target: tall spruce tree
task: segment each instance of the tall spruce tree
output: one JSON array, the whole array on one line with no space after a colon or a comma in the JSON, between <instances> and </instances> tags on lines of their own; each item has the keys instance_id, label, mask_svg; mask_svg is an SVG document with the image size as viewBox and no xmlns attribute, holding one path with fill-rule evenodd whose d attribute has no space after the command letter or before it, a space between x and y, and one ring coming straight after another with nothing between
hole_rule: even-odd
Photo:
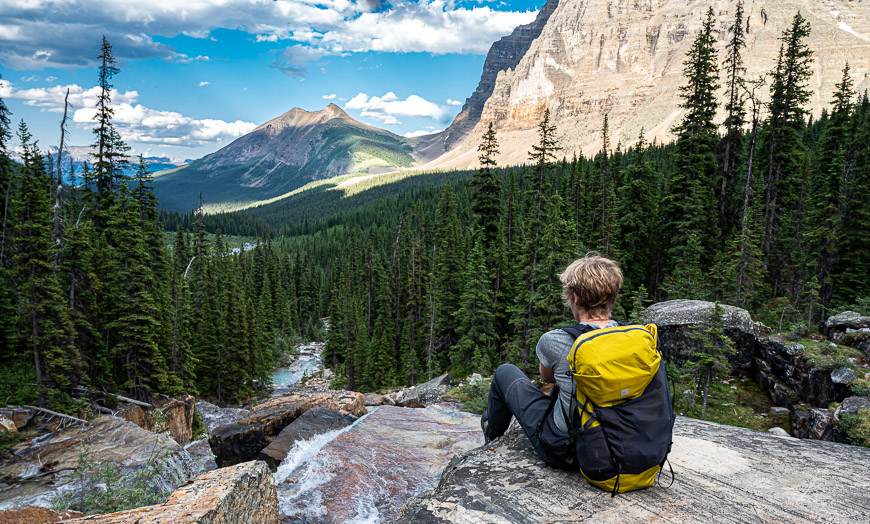
<instances>
[{"instance_id":1,"label":"tall spruce tree","mask_svg":"<svg viewBox=\"0 0 870 524\"><path fill-rule=\"evenodd\" d=\"M130 149L123 141L113 123L114 111L111 100L113 85L112 80L119 72L112 47L104 34L98 59L100 63L98 79L99 90L94 118L96 125L93 131L95 138L93 158L93 177L96 184L98 212L95 216L98 231L109 221L105 215L111 207L116 181L123 177L123 170L128 165L126 152Z\"/></svg>"},{"instance_id":2,"label":"tall spruce tree","mask_svg":"<svg viewBox=\"0 0 870 524\"><path fill-rule=\"evenodd\" d=\"M803 185L801 174L805 171L807 150L802 138L807 112L806 106L811 95L808 85L811 75L812 53L806 42L811 30L809 22L798 12L781 37L781 46L770 88L769 116L767 120L762 152L765 166L762 249L764 253L766 266L771 278L775 295L786 294L795 299L800 294L799 283L802 259L798 230L802 221L798 204Z\"/></svg>"},{"instance_id":3,"label":"tall spruce tree","mask_svg":"<svg viewBox=\"0 0 870 524\"><path fill-rule=\"evenodd\" d=\"M0 359L11 358L15 339L16 310L15 297L12 284L11 241L12 224L11 217L15 215L12 207L14 194L13 175L13 165L9 157L8 142L11 137L10 120L10 113L2 97L0 97Z\"/></svg>"},{"instance_id":4,"label":"tall spruce tree","mask_svg":"<svg viewBox=\"0 0 870 524\"><path fill-rule=\"evenodd\" d=\"M45 169L45 163L23 120L18 133L22 151L22 163L17 184L14 227L11 240L15 287L18 299L20 347L29 354L35 372L39 404L64 404L69 398L70 389L79 385L81 376L81 364L78 350L74 344L74 331L53 263L55 252L50 198L50 178Z\"/></svg>"},{"instance_id":5,"label":"tall spruce tree","mask_svg":"<svg viewBox=\"0 0 870 524\"><path fill-rule=\"evenodd\" d=\"M666 286L670 297L685 296L697 293L697 288L689 287L704 271L717 244L716 205L714 190L716 186L717 164L715 152L718 140L717 129L714 119L717 110L718 62L713 31L715 20L713 10L709 8L702 26L687 55L683 70L686 82L680 89L684 118L674 129L677 134L677 147L676 167L669 182L668 194L663 200L664 219L670 232L669 255L671 262Z\"/></svg>"},{"instance_id":6,"label":"tall spruce tree","mask_svg":"<svg viewBox=\"0 0 870 524\"><path fill-rule=\"evenodd\" d=\"M486 250L491 250L495 245L497 238L500 207L500 187L495 170L497 164L496 158L499 153L499 147L495 131L491 121L478 147L480 167L475 175L473 182L473 194L472 209L483 232L483 243Z\"/></svg>"},{"instance_id":7,"label":"tall spruce tree","mask_svg":"<svg viewBox=\"0 0 870 524\"><path fill-rule=\"evenodd\" d=\"M723 125L725 132L723 142L721 182L717 190L720 236L724 240L730 237L738 219L740 201L738 183L738 166L743 144L743 128L746 123L746 114L743 84L743 76L746 70L741 53L746 45L744 27L744 6L742 0L738 0L733 21L729 28L730 38L727 46L724 64L727 75L725 111L726 115Z\"/></svg>"}]
</instances>

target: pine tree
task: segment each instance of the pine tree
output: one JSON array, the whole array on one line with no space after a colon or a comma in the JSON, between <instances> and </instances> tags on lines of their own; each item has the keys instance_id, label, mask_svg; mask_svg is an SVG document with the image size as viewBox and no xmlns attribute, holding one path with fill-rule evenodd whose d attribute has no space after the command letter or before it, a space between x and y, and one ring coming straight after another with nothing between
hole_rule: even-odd
<instances>
[{"instance_id":1,"label":"pine tree","mask_svg":"<svg viewBox=\"0 0 870 524\"><path fill-rule=\"evenodd\" d=\"M98 232L109 219L103 216L111 207L116 181L123 177L123 171L127 164L126 153L129 149L123 141L113 123L114 111L111 101L112 81L119 71L112 47L104 35L98 59L100 61L98 83L99 91L94 119L97 123L93 132L96 138L94 145L94 153L93 176L96 184L99 212L96 216Z\"/></svg>"},{"instance_id":2,"label":"pine tree","mask_svg":"<svg viewBox=\"0 0 870 524\"><path fill-rule=\"evenodd\" d=\"M801 138L807 112L806 107L811 94L807 84L811 76L812 53L806 42L810 32L810 24L801 14L797 13L781 38L781 46L770 89L769 112L761 157L765 160L764 173L765 177L762 248L773 285L773 293L778 295L785 290L795 296L795 287L801 265L797 232L801 219L796 213L801 185L800 174L806 165L806 147Z\"/></svg>"},{"instance_id":3,"label":"pine tree","mask_svg":"<svg viewBox=\"0 0 870 524\"><path fill-rule=\"evenodd\" d=\"M107 291L112 294L110 319L106 325L110 353L119 370L118 381L122 388L139 399L148 400L155 394L165 390L169 379L164 355L159 346L159 309L153 293L155 284L154 276L149 266L151 260L140 225L140 211L136 201L132 198L126 184L122 184L114 205L109 215L110 219L105 235L114 260Z\"/></svg>"},{"instance_id":4,"label":"pine tree","mask_svg":"<svg viewBox=\"0 0 870 524\"><path fill-rule=\"evenodd\" d=\"M729 358L735 354L734 342L725 335L722 317L723 311L720 305L716 303L700 334L700 346L693 354L686 367L694 373L696 380L696 391L700 390L703 402L701 412L701 419L705 419L710 386L713 381L725 376L730 375L732 368Z\"/></svg>"},{"instance_id":5,"label":"pine tree","mask_svg":"<svg viewBox=\"0 0 870 524\"><path fill-rule=\"evenodd\" d=\"M475 175L473 182L473 194L472 209L484 234L483 241L485 249L490 250L494 247L497 239L500 204L500 186L495 172L496 158L499 153L499 148L495 131L491 121L478 147L480 167Z\"/></svg>"},{"instance_id":6,"label":"pine tree","mask_svg":"<svg viewBox=\"0 0 870 524\"><path fill-rule=\"evenodd\" d=\"M647 146L642 132L638 142L634 149L633 160L624 173L622 184L618 192L619 198L616 205L616 214L619 218L619 230L615 238L625 278L625 289L633 289L645 284L649 288L655 285L656 242L660 235L656 227L658 220L658 197L655 168L648 159Z\"/></svg>"},{"instance_id":7,"label":"pine tree","mask_svg":"<svg viewBox=\"0 0 870 524\"><path fill-rule=\"evenodd\" d=\"M0 359L5 360L11 355L15 341L16 307L16 300L12 285L11 242L12 223L11 218L15 215L12 207L14 194L13 177L13 166L9 156L8 141L11 137L9 111L1 96L0 98L0 221L0 278Z\"/></svg>"},{"instance_id":8,"label":"pine tree","mask_svg":"<svg viewBox=\"0 0 870 524\"><path fill-rule=\"evenodd\" d=\"M820 287L820 295L822 308L831 305L834 284L832 271L840 254L838 250L839 239L843 233L842 227L844 182L848 179L847 172L853 157L851 139L851 130L855 93L848 63L844 66L842 79L836 86L831 114L820 142L820 151L817 157L828 164L819 166L812 184L814 188L812 206L809 215L808 245L817 256L815 276Z\"/></svg>"},{"instance_id":9,"label":"pine tree","mask_svg":"<svg viewBox=\"0 0 870 524\"><path fill-rule=\"evenodd\" d=\"M689 51L684 65L685 85L680 88L684 118L674 131L678 134L676 168L669 182L668 194L662 202L664 216L670 235L669 257L671 261L667 287L674 295L694 291L682 285L694 280L697 273L702 272L716 246L716 204L714 192L717 166L715 151L718 138L714 119L717 107L718 63L713 33L714 15L711 7L707 12L702 28Z\"/></svg>"},{"instance_id":10,"label":"pine tree","mask_svg":"<svg viewBox=\"0 0 870 524\"><path fill-rule=\"evenodd\" d=\"M435 304L435 313L434 332L428 335L433 338L432 343L438 356L439 368L443 369L449 364L447 352L440 349L447 348L457 340L455 331L457 322L455 316L458 309L461 291L457 276L461 273L462 264L461 257L461 227L456 206L454 191L449 186L442 191L438 206L435 230L435 264L433 297Z\"/></svg>"},{"instance_id":11,"label":"pine tree","mask_svg":"<svg viewBox=\"0 0 870 524\"><path fill-rule=\"evenodd\" d=\"M17 290L20 325L20 346L31 355L36 377L40 404L63 403L69 398L70 389L79 385L81 374L81 363L78 351L74 344L74 331L53 264L55 251L50 199L50 178L45 170L45 164L23 120L19 127L19 138L23 152L14 208L16 213L11 242L15 289Z\"/></svg>"},{"instance_id":12,"label":"pine tree","mask_svg":"<svg viewBox=\"0 0 870 524\"><path fill-rule=\"evenodd\" d=\"M495 319L492 309L492 292L490 284L490 273L487 267L481 232L476 230L471 233L471 243L462 277L463 288L458 315L458 325L457 330L458 342L451 349L451 370L461 376L472 371L490 375L496 361L497 339L494 323Z\"/></svg>"},{"instance_id":13,"label":"pine tree","mask_svg":"<svg viewBox=\"0 0 870 524\"><path fill-rule=\"evenodd\" d=\"M616 187L617 183L615 169L617 163L615 157L609 154L609 128L608 115L605 113L602 131L602 149L600 154L601 166L601 179L597 185L599 192L600 220L596 227L599 231L600 237L599 244L602 254L609 257L615 256L616 215Z\"/></svg>"},{"instance_id":14,"label":"pine tree","mask_svg":"<svg viewBox=\"0 0 870 524\"><path fill-rule=\"evenodd\" d=\"M727 73L726 92L727 100L725 104L726 117L723 123L725 134L723 141L722 168L721 182L717 192L719 204L719 224L722 238L726 239L730 237L738 219L740 199L734 197L739 194L737 186L738 182L738 163L743 143L743 128L746 123L746 112L743 94L743 75L746 71L741 53L746 46L744 28L744 6L742 0L738 0L735 9L735 16L729 30L731 37L727 46L726 57L724 64Z\"/></svg>"}]
</instances>

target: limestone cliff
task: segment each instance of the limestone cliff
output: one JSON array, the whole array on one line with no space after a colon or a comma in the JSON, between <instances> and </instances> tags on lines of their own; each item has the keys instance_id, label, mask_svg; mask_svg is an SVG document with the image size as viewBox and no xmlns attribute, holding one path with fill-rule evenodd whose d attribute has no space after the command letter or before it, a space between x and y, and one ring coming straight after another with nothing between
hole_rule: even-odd
<instances>
[{"instance_id":1,"label":"limestone cliff","mask_svg":"<svg viewBox=\"0 0 870 524\"><path fill-rule=\"evenodd\" d=\"M506 61L489 88L492 72L485 69L480 85L448 132L464 130L473 119L479 92L492 91L481 110L479 120L450 151L426 165L430 167L465 167L477 164L477 145L487 124L493 122L499 134L502 164L523 162L536 137L534 128L546 107L551 110L565 154L594 154L600 147L600 133L604 114L609 114L612 142L634 143L643 128L648 139L671 140L671 128L680 118L678 87L682 84L682 62L708 6L713 6L717 18L716 32L722 59L735 4L734 0L560 0L546 19L545 25L515 66ZM832 91L848 58L859 92L870 86L870 3L844 0L746 0L747 47L744 52L748 79L772 70L779 47L779 37L798 10L813 24L808 44L814 52L811 110L816 115L830 103ZM495 53L502 45L501 41L492 46ZM488 59L487 66L496 64Z\"/></svg>"}]
</instances>

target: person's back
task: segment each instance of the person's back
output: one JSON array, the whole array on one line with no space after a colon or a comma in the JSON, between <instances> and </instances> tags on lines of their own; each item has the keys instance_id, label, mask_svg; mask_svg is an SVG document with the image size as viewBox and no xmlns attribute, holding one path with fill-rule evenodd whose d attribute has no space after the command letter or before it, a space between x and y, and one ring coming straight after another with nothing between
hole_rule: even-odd
<instances>
[{"instance_id":1,"label":"person's back","mask_svg":"<svg viewBox=\"0 0 870 524\"><path fill-rule=\"evenodd\" d=\"M611 457L608 450L597 450L576 435L591 426L598 426L597 420L590 422L590 414L595 412L577 381L583 379L572 366L582 364L586 352L576 353L578 343L610 333L617 335L624 330L617 329L618 323L610 318L622 281L622 275L617 263L594 254L572 262L560 276L563 287L562 298L577 324L564 328L551 330L540 337L536 347L541 377L546 382L555 383L554 393L549 397L535 386L518 367L504 363L495 372L490 390L488 407L481 420L486 441L496 438L507 430L512 416L516 418L541 458L554 467L575 470L581 469L588 453L581 449L584 444L590 448L586 450L598 456L607 455L617 471L615 478L599 484L587 477L594 484L620 491L618 465L619 457ZM644 343L632 344L635 332L621 337L615 350L644 350ZM652 336L651 347L646 348L645 356L656 354L654 334L647 332L646 337ZM598 343L591 343L586 347L610 349L602 336ZM660 405L664 400L653 394L647 400ZM587 402L585 406L577 406L580 398ZM651 376L634 378L651 381ZM601 470L602 474L609 474L609 470ZM627 357L637 359L637 354ZM670 428L673 423L671 410ZM657 374L658 366L652 372Z\"/></svg>"}]
</instances>

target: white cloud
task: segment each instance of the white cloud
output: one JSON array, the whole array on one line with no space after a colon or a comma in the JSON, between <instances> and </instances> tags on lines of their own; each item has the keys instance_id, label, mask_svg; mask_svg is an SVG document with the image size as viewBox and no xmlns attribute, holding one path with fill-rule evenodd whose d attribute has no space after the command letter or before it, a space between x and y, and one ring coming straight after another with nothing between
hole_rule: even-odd
<instances>
[{"instance_id":1,"label":"white cloud","mask_svg":"<svg viewBox=\"0 0 870 524\"><path fill-rule=\"evenodd\" d=\"M427 135L432 134L438 132L438 130L434 128L429 128L425 129L421 129L408 132L404 133L403 137L409 138L413 138Z\"/></svg>"},{"instance_id":2,"label":"white cloud","mask_svg":"<svg viewBox=\"0 0 870 524\"><path fill-rule=\"evenodd\" d=\"M446 100L446 104L450 106L461 106L463 102L453 99L449 98Z\"/></svg>"},{"instance_id":3,"label":"white cloud","mask_svg":"<svg viewBox=\"0 0 870 524\"><path fill-rule=\"evenodd\" d=\"M197 85L201 88L208 87L210 84L210 82L208 81L200 81Z\"/></svg>"},{"instance_id":4,"label":"white cloud","mask_svg":"<svg viewBox=\"0 0 870 524\"><path fill-rule=\"evenodd\" d=\"M90 0L86 2L72 2L68 0L0 0L0 62L14 69L94 65L98 43L93 35L105 34L113 44L117 56L123 59L157 57L180 62L207 61L208 55L188 56L163 43L153 40L154 36L170 37L183 34L195 38L209 38L214 29L223 28L246 31L261 42L292 41L292 47L316 48L320 55L309 54L305 63L290 63L288 73L298 76L306 64L323 56L364 51L454 53L484 53L493 41L534 18L533 11L499 11L487 6L459 6L452 0L397 0L388 4L377 0L173 0Z\"/></svg>"},{"instance_id":5,"label":"white cloud","mask_svg":"<svg viewBox=\"0 0 870 524\"><path fill-rule=\"evenodd\" d=\"M334 100L338 97L337 96L335 93L331 93L331 94L322 95L322 99L327 100Z\"/></svg>"},{"instance_id":6,"label":"white cloud","mask_svg":"<svg viewBox=\"0 0 870 524\"><path fill-rule=\"evenodd\" d=\"M120 92L112 89L112 100L116 127L126 141L164 145L191 146L202 145L240 136L254 129L256 124L239 120L228 122L217 119L197 119L177 112L151 109L136 102L140 94L136 91ZM17 89L8 81L0 80L0 97L22 101L27 105L51 112L63 111L63 99L68 88L70 93L69 101L73 109L73 122L82 127L94 126L94 117L99 87L84 88L75 84L43 88Z\"/></svg>"},{"instance_id":7,"label":"white cloud","mask_svg":"<svg viewBox=\"0 0 870 524\"><path fill-rule=\"evenodd\" d=\"M361 110L361 116L369 116L373 118L381 118L375 115L420 117L436 119L442 119L445 115L445 111L440 106L417 95L410 95L405 100L399 99L394 92L390 91L382 96L370 96L365 93L361 92L350 99L345 105L346 109Z\"/></svg>"}]
</instances>

